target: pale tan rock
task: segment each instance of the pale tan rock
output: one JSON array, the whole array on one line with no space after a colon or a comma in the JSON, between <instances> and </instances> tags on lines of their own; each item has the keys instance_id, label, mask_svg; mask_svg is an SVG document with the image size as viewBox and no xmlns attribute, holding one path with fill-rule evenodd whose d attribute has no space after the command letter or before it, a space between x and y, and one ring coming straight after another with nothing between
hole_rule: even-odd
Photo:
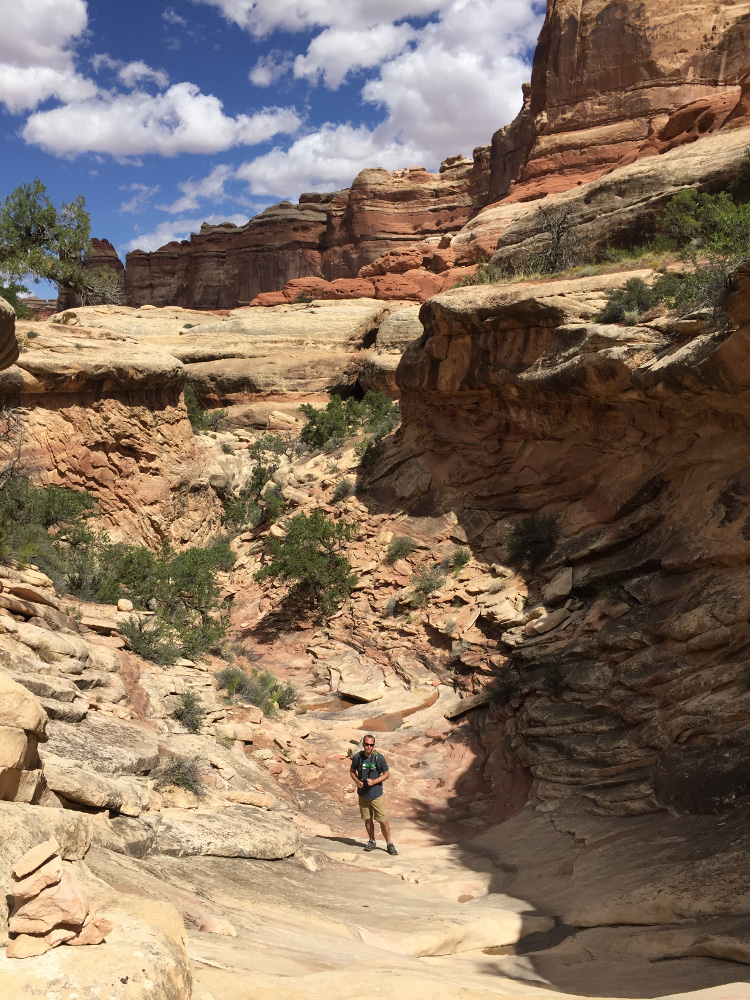
<instances>
[{"instance_id":1,"label":"pale tan rock","mask_svg":"<svg viewBox=\"0 0 750 1000\"><path fill-rule=\"evenodd\" d=\"M41 739L45 739L47 720L47 715L36 697L28 690L8 677L6 673L0 673L0 725L25 730L34 734Z\"/></svg>"},{"instance_id":2,"label":"pale tan rock","mask_svg":"<svg viewBox=\"0 0 750 1000\"><path fill-rule=\"evenodd\" d=\"M54 945L47 941L44 936L34 936L26 934L21 934L12 940L6 949L6 956L10 959L26 959L43 955L52 949Z\"/></svg>"},{"instance_id":3,"label":"pale tan rock","mask_svg":"<svg viewBox=\"0 0 750 1000\"><path fill-rule=\"evenodd\" d=\"M89 911L89 898L84 888L69 871L65 871L59 883L43 890L38 896L15 907L10 916L9 929L11 933L28 934L44 934L58 926L82 927Z\"/></svg>"},{"instance_id":4,"label":"pale tan rock","mask_svg":"<svg viewBox=\"0 0 750 1000\"><path fill-rule=\"evenodd\" d=\"M249 790L242 790L240 791L230 790L224 793L224 796L228 801L240 804L254 806L268 810L273 809L277 801L274 796L264 792Z\"/></svg>"},{"instance_id":5,"label":"pale tan rock","mask_svg":"<svg viewBox=\"0 0 750 1000\"><path fill-rule=\"evenodd\" d=\"M25 877L13 883L12 890L15 903L18 904L31 900L43 890L60 882L64 871L63 861L57 856L53 856L50 860Z\"/></svg>"},{"instance_id":6,"label":"pale tan rock","mask_svg":"<svg viewBox=\"0 0 750 1000\"><path fill-rule=\"evenodd\" d=\"M124 598L120 598L117 602L117 609L119 612L128 613L133 611L134 607L133 602L129 600Z\"/></svg>"},{"instance_id":7,"label":"pale tan rock","mask_svg":"<svg viewBox=\"0 0 750 1000\"><path fill-rule=\"evenodd\" d=\"M72 947L102 944L113 931L113 924L108 918L101 916L95 916L87 920L84 927L79 934L73 935L67 940L67 944Z\"/></svg>"},{"instance_id":8,"label":"pale tan rock","mask_svg":"<svg viewBox=\"0 0 750 1000\"><path fill-rule=\"evenodd\" d=\"M0 768L0 801L8 801L22 803L29 803L38 802L46 786L42 769L31 770L15 768Z\"/></svg>"},{"instance_id":9,"label":"pale tan rock","mask_svg":"<svg viewBox=\"0 0 750 1000\"><path fill-rule=\"evenodd\" d=\"M36 750L36 739L32 736L33 744L24 730L12 728L2 725L0 729L0 767L17 768L24 768L29 766L30 759Z\"/></svg>"},{"instance_id":10,"label":"pale tan rock","mask_svg":"<svg viewBox=\"0 0 750 1000\"><path fill-rule=\"evenodd\" d=\"M60 852L61 846L55 838L51 838L32 848L13 864L11 872L15 879L22 879L34 872Z\"/></svg>"}]
</instances>

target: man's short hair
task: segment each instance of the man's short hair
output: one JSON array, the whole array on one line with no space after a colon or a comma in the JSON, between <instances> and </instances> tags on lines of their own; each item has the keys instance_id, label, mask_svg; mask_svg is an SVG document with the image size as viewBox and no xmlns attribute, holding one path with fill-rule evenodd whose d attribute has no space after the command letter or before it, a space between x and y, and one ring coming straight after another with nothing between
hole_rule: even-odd
<instances>
[{"instance_id":1,"label":"man's short hair","mask_svg":"<svg viewBox=\"0 0 750 1000\"><path fill-rule=\"evenodd\" d=\"M372 739L374 744L375 738L373 734L366 734L362 739L363 741L363 745L365 740Z\"/></svg>"}]
</instances>

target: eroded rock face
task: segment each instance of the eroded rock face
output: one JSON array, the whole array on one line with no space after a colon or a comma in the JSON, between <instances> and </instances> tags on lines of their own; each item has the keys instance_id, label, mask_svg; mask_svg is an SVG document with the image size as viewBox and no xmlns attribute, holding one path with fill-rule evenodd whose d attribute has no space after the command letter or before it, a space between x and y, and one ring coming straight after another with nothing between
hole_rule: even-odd
<instances>
[{"instance_id":1,"label":"eroded rock face","mask_svg":"<svg viewBox=\"0 0 750 1000\"><path fill-rule=\"evenodd\" d=\"M512 125L493 136L489 202L508 195L523 200L569 189L642 156L650 156L709 133L738 118L742 81L747 72L747 3L689 3L678 0L650 0L637 4L599 0L581 5L580 0L548 0L546 17L535 54L531 84L523 112Z\"/></svg>"},{"instance_id":2,"label":"eroded rock face","mask_svg":"<svg viewBox=\"0 0 750 1000\"><path fill-rule=\"evenodd\" d=\"M374 261L381 253L427 237L455 233L483 201L487 186L487 148L479 148L473 161L460 156L447 159L437 174L418 167L389 172L383 169L363 170L349 189L329 194L303 194L297 206L285 201L268 209L242 227L206 225L188 241L172 243L151 254L136 250L126 257L126 294L131 304L180 305L203 309L230 308L249 303L260 293L279 291L289 280L309 275L328 279L355 278L360 268Z\"/></svg>"},{"instance_id":3,"label":"eroded rock face","mask_svg":"<svg viewBox=\"0 0 750 1000\"><path fill-rule=\"evenodd\" d=\"M573 599L616 589L618 600L602 598L587 610L575 611L569 602L550 616L550 628L520 625L501 634L519 692L514 711L496 716L536 778L536 794L548 804L575 795L590 808L630 815L667 807L686 812L718 812L749 790L742 763L748 737L743 719L748 694L744 656L750 610L745 564L750 555L746 481L744 394L748 391L746 281L743 271L733 308L736 325L725 333L707 328L699 318L676 329L663 321L631 328L593 323L604 289L626 275L510 287L459 289L434 298L422 308L425 337L408 347L397 372L404 421L400 445L386 460L376 483L384 495L405 497L416 513L444 505L501 545L506 520L530 511L557 516L560 535L540 573L550 583L570 573ZM556 694L545 679L552 663L563 675Z\"/></svg>"}]
</instances>

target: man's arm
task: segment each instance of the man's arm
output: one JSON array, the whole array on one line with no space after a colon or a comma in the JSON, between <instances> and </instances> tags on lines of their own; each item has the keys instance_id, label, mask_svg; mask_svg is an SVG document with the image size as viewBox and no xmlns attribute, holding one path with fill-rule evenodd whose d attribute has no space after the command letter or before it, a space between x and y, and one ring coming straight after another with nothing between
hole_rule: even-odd
<instances>
[{"instance_id":1,"label":"man's arm","mask_svg":"<svg viewBox=\"0 0 750 1000\"><path fill-rule=\"evenodd\" d=\"M366 779L366 783L369 788L378 784L381 784L388 779L390 775L389 770L385 770L379 777L375 779Z\"/></svg>"},{"instance_id":2,"label":"man's arm","mask_svg":"<svg viewBox=\"0 0 750 1000\"><path fill-rule=\"evenodd\" d=\"M354 764L351 765L350 772L350 776L355 783L358 788L364 787L364 783L360 780L354 768Z\"/></svg>"}]
</instances>

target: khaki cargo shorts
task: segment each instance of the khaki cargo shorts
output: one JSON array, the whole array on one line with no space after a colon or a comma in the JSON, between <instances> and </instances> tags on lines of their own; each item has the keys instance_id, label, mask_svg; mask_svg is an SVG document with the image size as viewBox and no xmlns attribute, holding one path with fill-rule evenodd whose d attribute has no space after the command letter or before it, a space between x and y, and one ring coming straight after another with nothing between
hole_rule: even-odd
<instances>
[{"instance_id":1,"label":"khaki cargo shorts","mask_svg":"<svg viewBox=\"0 0 750 1000\"><path fill-rule=\"evenodd\" d=\"M386 822L386 812L383 795L375 799L369 800L358 796L361 816L363 820L367 820L372 819L380 823Z\"/></svg>"}]
</instances>

